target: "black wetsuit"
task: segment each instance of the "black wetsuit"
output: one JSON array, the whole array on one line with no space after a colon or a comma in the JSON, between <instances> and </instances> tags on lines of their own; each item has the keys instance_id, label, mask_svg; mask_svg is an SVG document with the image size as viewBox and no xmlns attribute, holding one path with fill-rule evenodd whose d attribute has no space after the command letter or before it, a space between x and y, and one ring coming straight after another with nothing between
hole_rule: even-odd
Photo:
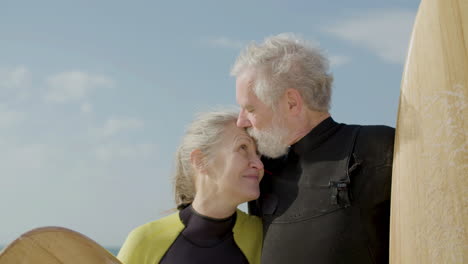
<instances>
[{"instance_id":1,"label":"black wetsuit","mask_svg":"<svg viewBox=\"0 0 468 264\"><path fill-rule=\"evenodd\" d=\"M188 206L179 213L185 228L176 239L164 256L160 263L164 264L168 263L172 264L205 263L248 264L248 261L235 242L232 230L236 221L236 213L230 217L225 219L214 219L200 215L193 210L192 206Z\"/></svg>"},{"instance_id":2,"label":"black wetsuit","mask_svg":"<svg viewBox=\"0 0 468 264\"><path fill-rule=\"evenodd\" d=\"M388 263L389 223L391 174L393 151L394 129L386 126L355 126L336 123L331 117L321 123L302 139L291 147L287 155L277 159L263 159L266 173L261 183L261 197L248 205L251 213L261 216L264 224L264 242L262 254L262 263L272 264L279 263L317 263L322 264L333 263Z\"/></svg>"}]
</instances>

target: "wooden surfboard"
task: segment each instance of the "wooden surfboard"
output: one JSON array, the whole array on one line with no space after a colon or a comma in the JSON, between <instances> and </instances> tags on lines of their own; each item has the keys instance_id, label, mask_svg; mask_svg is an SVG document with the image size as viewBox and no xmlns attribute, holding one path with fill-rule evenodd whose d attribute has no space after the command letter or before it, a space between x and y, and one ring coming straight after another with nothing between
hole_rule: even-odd
<instances>
[{"instance_id":1,"label":"wooden surfboard","mask_svg":"<svg viewBox=\"0 0 468 264\"><path fill-rule=\"evenodd\" d=\"M121 264L121 262L108 251L89 238L77 232L65 228L57 227L45 227L32 230L22 235L0 252L0 264L84 264Z\"/></svg>"},{"instance_id":2,"label":"wooden surfboard","mask_svg":"<svg viewBox=\"0 0 468 264\"><path fill-rule=\"evenodd\" d=\"M467 242L468 228L468 134L468 0L422 0L416 17L402 80L396 135L393 170L391 215L390 260L391 264L408 263L468 263L468 246Z\"/></svg>"}]
</instances>

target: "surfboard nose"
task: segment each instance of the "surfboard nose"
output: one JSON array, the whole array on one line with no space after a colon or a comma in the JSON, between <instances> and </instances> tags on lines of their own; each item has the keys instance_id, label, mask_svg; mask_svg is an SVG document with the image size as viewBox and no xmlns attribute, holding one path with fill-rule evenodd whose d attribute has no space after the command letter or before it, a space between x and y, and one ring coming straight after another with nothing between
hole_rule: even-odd
<instances>
[{"instance_id":1,"label":"surfboard nose","mask_svg":"<svg viewBox=\"0 0 468 264\"><path fill-rule=\"evenodd\" d=\"M393 170L391 213L390 263L466 263L467 256L468 202L466 191L468 184L468 119L468 0L422 0L415 22L402 81L396 135Z\"/></svg>"},{"instance_id":2,"label":"surfboard nose","mask_svg":"<svg viewBox=\"0 0 468 264\"><path fill-rule=\"evenodd\" d=\"M91 239L75 231L61 227L42 227L30 231L22 235L5 248L0 254L0 264L19 264L24 263L47 264L72 264L76 263L99 264L122 264L111 253Z\"/></svg>"}]
</instances>

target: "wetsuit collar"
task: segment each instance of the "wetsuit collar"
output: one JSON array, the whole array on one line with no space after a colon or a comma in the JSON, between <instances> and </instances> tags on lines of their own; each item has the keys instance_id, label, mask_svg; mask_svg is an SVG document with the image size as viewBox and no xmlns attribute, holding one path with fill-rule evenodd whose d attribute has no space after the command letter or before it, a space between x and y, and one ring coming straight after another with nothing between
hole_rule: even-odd
<instances>
[{"instance_id":1,"label":"wetsuit collar","mask_svg":"<svg viewBox=\"0 0 468 264\"><path fill-rule=\"evenodd\" d=\"M290 151L295 151L293 152L300 155L305 152L315 148L325 141L338 130L341 125L334 121L331 116L327 118L320 123L314 128L305 136L296 143L291 146Z\"/></svg>"},{"instance_id":2,"label":"wetsuit collar","mask_svg":"<svg viewBox=\"0 0 468 264\"><path fill-rule=\"evenodd\" d=\"M180 211L180 217L185 227L182 233L186 239L199 246L204 247L209 247L214 246L223 241L227 236L232 235L232 229L236 221L236 213L227 218L221 219L216 219L204 216L195 211L191 205Z\"/></svg>"}]
</instances>

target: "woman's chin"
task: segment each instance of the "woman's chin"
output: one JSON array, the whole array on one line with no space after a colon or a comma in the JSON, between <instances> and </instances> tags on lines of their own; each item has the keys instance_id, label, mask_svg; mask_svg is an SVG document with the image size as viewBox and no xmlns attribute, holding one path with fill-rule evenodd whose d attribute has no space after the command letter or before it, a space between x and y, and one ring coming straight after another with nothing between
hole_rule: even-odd
<instances>
[{"instance_id":1,"label":"woman's chin","mask_svg":"<svg viewBox=\"0 0 468 264\"><path fill-rule=\"evenodd\" d=\"M235 201L239 204L241 204L254 200L258 199L260 195L260 191L258 185L257 187L249 186L250 187L245 187L241 189L237 189L242 191L240 192L238 191L231 196L230 197L231 201Z\"/></svg>"},{"instance_id":2,"label":"woman's chin","mask_svg":"<svg viewBox=\"0 0 468 264\"><path fill-rule=\"evenodd\" d=\"M257 188L256 190L252 190L247 193L246 196L246 201L244 202L247 202L258 199L260 195L260 190Z\"/></svg>"}]
</instances>

